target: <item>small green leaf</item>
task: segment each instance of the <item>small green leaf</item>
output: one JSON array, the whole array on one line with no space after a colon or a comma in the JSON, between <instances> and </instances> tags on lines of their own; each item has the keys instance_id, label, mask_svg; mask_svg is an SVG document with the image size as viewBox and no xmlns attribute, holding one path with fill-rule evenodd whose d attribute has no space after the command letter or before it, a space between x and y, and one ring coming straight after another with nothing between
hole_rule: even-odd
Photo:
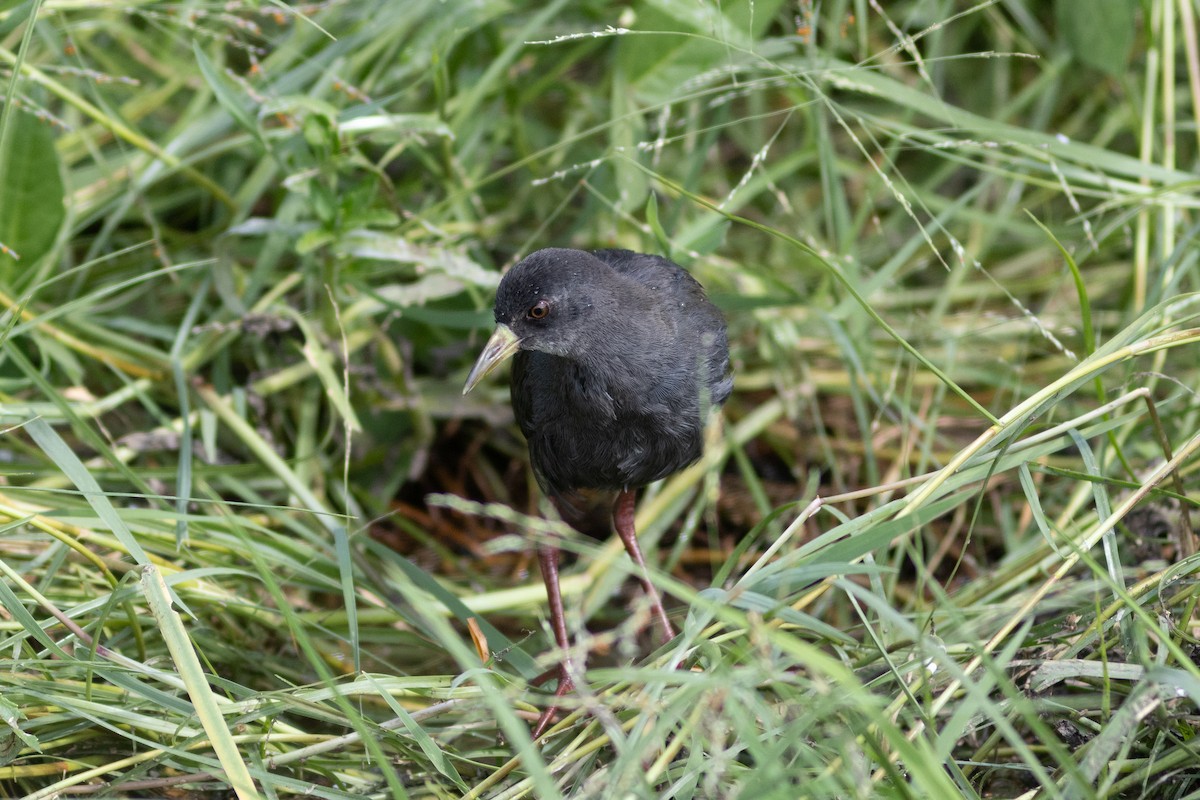
<instances>
[{"instance_id":1,"label":"small green leaf","mask_svg":"<svg viewBox=\"0 0 1200 800\"><path fill-rule=\"evenodd\" d=\"M453 131L436 116L429 114L373 114L348 119L338 124L338 129L341 134L351 137L363 137L379 142L403 141L422 135L432 135L450 139L454 138Z\"/></svg>"},{"instance_id":2,"label":"small green leaf","mask_svg":"<svg viewBox=\"0 0 1200 800\"><path fill-rule=\"evenodd\" d=\"M198 42L193 42L193 51L202 76L212 90L218 102L240 126L253 136L267 149L266 144L259 127L244 107L241 98L200 47Z\"/></svg>"},{"instance_id":3,"label":"small green leaf","mask_svg":"<svg viewBox=\"0 0 1200 800\"><path fill-rule=\"evenodd\" d=\"M325 228L318 227L311 229L300 236L295 245L297 254L304 255L334 241L335 238L332 232Z\"/></svg>"},{"instance_id":4,"label":"small green leaf","mask_svg":"<svg viewBox=\"0 0 1200 800\"><path fill-rule=\"evenodd\" d=\"M659 220L656 194L651 190L648 195L645 214L647 223L654 234L661 252L668 258L672 258L672 248L671 243Z\"/></svg>"},{"instance_id":5,"label":"small green leaf","mask_svg":"<svg viewBox=\"0 0 1200 800\"><path fill-rule=\"evenodd\" d=\"M301 127L303 136L313 153L324 158L331 158L340 148L337 130L332 118L321 113L312 113L303 119Z\"/></svg>"},{"instance_id":6,"label":"small green leaf","mask_svg":"<svg viewBox=\"0 0 1200 800\"><path fill-rule=\"evenodd\" d=\"M1115 77L1125 72L1132 48L1135 29L1136 0L1057 0L1055 7L1057 25L1062 37L1078 61Z\"/></svg>"},{"instance_id":7,"label":"small green leaf","mask_svg":"<svg viewBox=\"0 0 1200 800\"><path fill-rule=\"evenodd\" d=\"M12 762L21 751L23 746L35 752L42 752L38 738L22 729L21 722L27 718L24 712L13 703L0 696L0 723L4 723L0 728L0 766L6 765Z\"/></svg>"},{"instance_id":8,"label":"small green leaf","mask_svg":"<svg viewBox=\"0 0 1200 800\"><path fill-rule=\"evenodd\" d=\"M333 354L321 344L321 338L305 316L295 312L289 308L284 308L285 313L292 318L306 340L300 351L319 379L325 391L327 397L352 431L357 432L362 430L362 426L349 399L341 378L333 369Z\"/></svg>"},{"instance_id":9,"label":"small green leaf","mask_svg":"<svg viewBox=\"0 0 1200 800\"><path fill-rule=\"evenodd\" d=\"M467 284L494 290L499 281L499 276L495 271L485 268L464 253L441 247L431 247L414 243L402 237L367 229L354 229L346 232L339 240L339 247L347 256L413 265L418 269L419 274L440 273ZM432 294L440 297L459 290L455 289L451 292ZM424 302L430 295L426 293L426 297L419 302Z\"/></svg>"}]
</instances>

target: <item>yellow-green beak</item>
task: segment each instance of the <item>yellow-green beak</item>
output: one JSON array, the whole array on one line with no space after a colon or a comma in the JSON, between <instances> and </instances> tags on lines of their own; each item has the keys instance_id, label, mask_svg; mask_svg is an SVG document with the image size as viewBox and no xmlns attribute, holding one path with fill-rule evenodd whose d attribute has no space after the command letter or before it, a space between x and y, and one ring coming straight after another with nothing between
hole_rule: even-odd
<instances>
[{"instance_id":1,"label":"yellow-green beak","mask_svg":"<svg viewBox=\"0 0 1200 800\"><path fill-rule=\"evenodd\" d=\"M494 370L497 366L510 357L519 349L519 339L507 325L498 324L471 370L468 376L462 391L464 395L470 391L487 375Z\"/></svg>"}]
</instances>

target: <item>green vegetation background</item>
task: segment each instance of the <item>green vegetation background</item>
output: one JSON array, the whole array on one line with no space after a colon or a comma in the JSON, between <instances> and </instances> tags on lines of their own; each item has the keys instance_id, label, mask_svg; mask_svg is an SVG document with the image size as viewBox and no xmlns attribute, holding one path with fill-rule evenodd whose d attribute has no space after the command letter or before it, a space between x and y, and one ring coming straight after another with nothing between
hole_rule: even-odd
<instances>
[{"instance_id":1,"label":"green vegetation background","mask_svg":"<svg viewBox=\"0 0 1200 800\"><path fill-rule=\"evenodd\" d=\"M1200 790L1195 555L1200 437L1197 207L1200 76L1195 1L649 0L640 3L395 0L312 4L0 1L0 718L0 796L195 797L1193 797ZM530 542L547 534L500 379L463 399L460 383L489 326L491 294L504 267L546 244L664 252L693 271L728 314L738 386L703 463L646 492L638 520L683 634L665 648L642 636L647 612L617 545L569 540L578 556L564 582L572 631L591 667L572 716L542 742L530 742L527 722L546 697L528 683L553 661Z\"/></svg>"}]
</instances>

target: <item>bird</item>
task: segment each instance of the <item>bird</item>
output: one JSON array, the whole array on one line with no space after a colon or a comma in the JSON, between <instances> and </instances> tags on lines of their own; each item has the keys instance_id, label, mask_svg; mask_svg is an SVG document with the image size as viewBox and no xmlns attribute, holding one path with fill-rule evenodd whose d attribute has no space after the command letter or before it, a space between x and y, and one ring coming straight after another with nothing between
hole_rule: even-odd
<instances>
[{"instance_id":1,"label":"bird","mask_svg":"<svg viewBox=\"0 0 1200 800\"><path fill-rule=\"evenodd\" d=\"M668 258L619 249L583 250L546 247L527 256L501 277L494 306L495 329L470 371L463 387L464 396L502 363L512 358L510 389L514 416L527 442L530 461L537 483L564 521L583 534L604 539L615 530L638 569L655 618L668 642L675 635L638 543L634 520L636 490L695 463L702 456L707 419L732 393L726 322L697 280ZM561 697L574 688L559 577L559 548L552 540L538 544L539 565L546 589L553 634L561 653L555 698L534 726L533 737L538 740L556 714Z\"/></svg>"}]
</instances>

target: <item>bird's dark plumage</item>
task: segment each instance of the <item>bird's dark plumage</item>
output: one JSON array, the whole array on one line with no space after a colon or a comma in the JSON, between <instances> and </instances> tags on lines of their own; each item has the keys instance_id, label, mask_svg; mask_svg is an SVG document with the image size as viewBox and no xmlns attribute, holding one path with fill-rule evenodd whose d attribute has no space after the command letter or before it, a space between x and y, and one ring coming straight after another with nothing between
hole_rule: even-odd
<instances>
[{"instance_id":1,"label":"bird's dark plumage","mask_svg":"<svg viewBox=\"0 0 1200 800\"><path fill-rule=\"evenodd\" d=\"M592 253L563 249L546 249L534 253L511 270L501 283L496 300L496 322L510 327L522 343L514 358L511 389L515 416L528 441L532 464L541 486L551 498L560 499L569 522L585 523L586 515L571 514L572 507L581 511L597 503L584 490L599 490L610 498L602 509L607 517L615 491L643 486L686 467L701 457L706 409L723 404L731 390L725 325L719 311L708 301L700 284L668 259L621 250L603 250ZM540 301L548 304L547 314L538 320L529 313ZM611 528L585 532L606 534Z\"/></svg>"},{"instance_id":2,"label":"bird's dark plumage","mask_svg":"<svg viewBox=\"0 0 1200 800\"><path fill-rule=\"evenodd\" d=\"M583 251L553 248L534 252L509 271L500 282L495 305L496 329L468 378L464 393L506 357L513 356L511 395L516 418L528 442L531 462L538 482L567 522L584 533L604 537L615 528L640 568L657 617L669 639L674 633L646 571L634 528L634 490L688 466L701 456L707 412L725 402L731 391L725 321L694 278L668 259L621 250ZM568 647L557 577L558 549L551 544L542 546L541 561L558 645ZM565 662L559 680L559 695L572 685ZM554 713L553 706L540 719L535 735L545 728Z\"/></svg>"}]
</instances>

